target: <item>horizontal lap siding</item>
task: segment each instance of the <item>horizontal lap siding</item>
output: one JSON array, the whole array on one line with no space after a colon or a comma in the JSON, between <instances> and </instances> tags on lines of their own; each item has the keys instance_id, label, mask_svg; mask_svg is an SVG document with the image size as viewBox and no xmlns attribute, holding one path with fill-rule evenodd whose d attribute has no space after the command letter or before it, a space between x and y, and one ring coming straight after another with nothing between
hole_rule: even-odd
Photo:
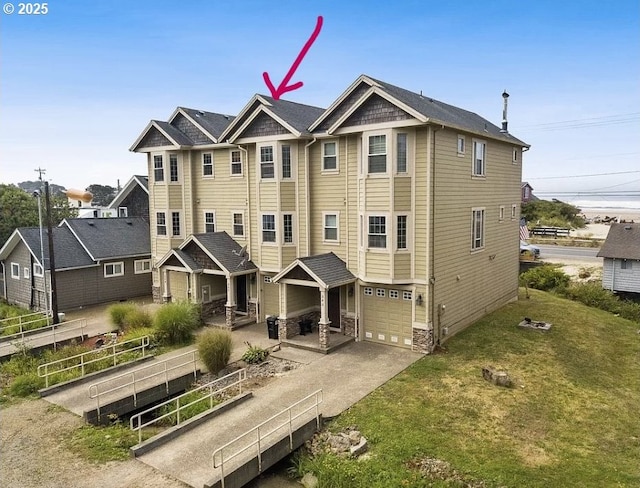
<instances>
[{"instance_id":1,"label":"horizontal lap siding","mask_svg":"<svg viewBox=\"0 0 640 488\"><path fill-rule=\"evenodd\" d=\"M394 211L411 211L411 178L405 177L396 177L394 180Z\"/></svg>"},{"instance_id":2,"label":"horizontal lap siding","mask_svg":"<svg viewBox=\"0 0 640 488\"><path fill-rule=\"evenodd\" d=\"M282 268L285 268L287 266L297 258L297 246L285 246L281 248L282 260Z\"/></svg>"},{"instance_id":3,"label":"horizontal lap siding","mask_svg":"<svg viewBox=\"0 0 640 488\"><path fill-rule=\"evenodd\" d=\"M277 246L265 246L263 245L261 249L261 262L260 264L261 268L266 268L272 270L280 269L279 264L279 256L280 248Z\"/></svg>"},{"instance_id":4,"label":"horizontal lap siding","mask_svg":"<svg viewBox=\"0 0 640 488\"><path fill-rule=\"evenodd\" d=\"M603 270L603 275L602 286L607 289L611 290L629 292L640 293L640 260L628 261L631 265L631 269L621 269L622 260L604 259Z\"/></svg>"},{"instance_id":5,"label":"horizontal lap siding","mask_svg":"<svg viewBox=\"0 0 640 488\"><path fill-rule=\"evenodd\" d=\"M366 211L389 211L390 205L390 190L389 185L391 180L386 177L371 177L365 178L366 196Z\"/></svg>"},{"instance_id":6,"label":"horizontal lap siding","mask_svg":"<svg viewBox=\"0 0 640 488\"><path fill-rule=\"evenodd\" d=\"M279 285L276 283L264 283L264 275L260 275L261 296L261 300L259 313L262 320L266 316L279 316Z\"/></svg>"},{"instance_id":7,"label":"horizontal lap siding","mask_svg":"<svg viewBox=\"0 0 640 488\"><path fill-rule=\"evenodd\" d=\"M390 278L390 255L387 253L366 252L366 278Z\"/></svg>"},{"instance_id":8,"label":"horizontal lap siding","mask_svg":"<svg viewBox=\"0 0 640 488\"><path fill-rule=\"evenodd\" d=\"M416 191L415 200L415 211L413 215L414 223L415 241L414 254L415 278L427 279L426 272L428 247L427 238L427 228L428 210L430 190L427 186L428 158L427 153L427 130L416 130L415 184Z\"/></svg>"},{"instance_id":9,"label":"horizontal lap siding","mask_svg":"<svg viewBox=\"0 0 640 488\"><path fill-rule=\"evenodd\" d=\"M312 307L320 305L320 293L318 288L313 287L297 286L287 285L287 312L290 317L292 313Z\"/></svg>"},{"instance_id":10,"label":"horizontal lap siding","mask_svg":"<svg viewBox=\"0 0 640 488\"><path fill-rule=\"evenodd\" d=\"M211 288L211 298L222 295L226 296L227 290L227 279L223 276L217 276L205 274L202 274L200 280L200 285L209 285Z\"/></svg>"},{"instance_id":11,"label":"horizontal lap siding","mask_svg":"<svg viewBox=\"0 0 640 488\"><path fill-rule=\"evenodd\" d=\"M518 262L518 218L510 219L511 205L519 203L520 167L511 163L512 146L487 140L486 178L476 179L471 177L472 137L466 136L467 152L464 158L456 155L457 132L442 130L436 133L435 256L435 303L447 305L440 324L449 328L449 334L455 333L485 314L517 296ZM485 245L482 251L471 253L471 212L474 207L485 207ZM506 220L498 222L499 205L504 205Z\"/></svg>"},{"instance_id":12,"label":"horizontal lap siding","mask_svg":"<svg viewBox=\"0 0 640 488\"><path fill-rule=\"evenodd\" d=\"M359 246L358 237L359 218L358 207L358 144L359 138L356 136L347 136L344 139L347 152L346 158L348 175L348 192L346 196L348 201L348 219L345 219L346 231L346 237L349 243L347 261L349 269L356 275L358 272L358 250Z\"/></svg>"},{"instance_id":13,"label":"horizontal lap siding","mask_svg":"<svg viewBox=\"0 0 640 488\"><path fill-rule=\"evenodd\" d=\"M297 233L297 240L299 252L301 256L306 252L307 246L307 240L306 236L307 230L306 214L309 203L307 195L307 191L305 183L307 176L305 162L305 154L304 143L299 143L297 150L297 170L296 174L298 182L298 198Z\"/></svg>"},{"instance_id":14,"label":"horizontal lap siding","mask_svg":"<svg viewBox=\"0 0 640 488\"><path fill-rule=\"evenodd\" d=\"M281 208L283 212L296 212L295 182L281 182L280 185L280 194Z\"/></svg>"},{"instance_id":15,"label":"horizontal lap siding","mask_svg":"<svg viewBox=\"0 0 640 488\"><path fill-rule=\"evenodd\" d=\"M408 253L396 253L394 256L394 279L411 279L411 255Z\"/></svg>"},{"instance_id":16,"label":"horizontal lap siding","mask_svg":"<svg viewBox=\"0 0 640 488\"><path fill-rule=\"evenodd\" d=\"M8 301L22 306L28 308L31 306L31 254L21 240L5 261L5 275ZM11 278L11 263L18 263L20 267L19 272L19 279ZM29 274L30 278L24 279L24 271L25 265L29 270Z\"/></svg>"}]
</instances>

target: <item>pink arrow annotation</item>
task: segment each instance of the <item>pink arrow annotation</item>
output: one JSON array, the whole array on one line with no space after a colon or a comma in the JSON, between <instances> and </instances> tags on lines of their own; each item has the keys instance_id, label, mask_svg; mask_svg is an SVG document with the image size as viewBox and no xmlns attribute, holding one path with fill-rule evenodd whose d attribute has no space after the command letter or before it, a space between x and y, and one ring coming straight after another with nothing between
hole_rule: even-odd
<instances>
[{"instance_id":1,"label":"pink arrow annotation","mask_svg":"<svg viewBox=\"0 0 640 488\"><path fill-rule=\"evenodd\" d=\"M303 86L303 82L300 81L288 86L288 84L305 56L320 33L323 23L323 16L318 16L316 25L314 30L310 37L307 41L298 55L284 78L276 89L270 79L269 74L265 71L262 76L274 99L279 100L281 96L288 92L293 91Z\"/></svg>"}]
</instances>

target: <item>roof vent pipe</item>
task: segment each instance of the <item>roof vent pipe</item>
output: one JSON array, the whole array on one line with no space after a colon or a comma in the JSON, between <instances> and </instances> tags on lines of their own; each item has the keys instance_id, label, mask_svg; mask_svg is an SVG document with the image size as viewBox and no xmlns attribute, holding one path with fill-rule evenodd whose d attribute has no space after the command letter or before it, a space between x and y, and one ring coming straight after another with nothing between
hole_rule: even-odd
<instances>
[{"instance_id":1,"label":"roof vent pipe","mask_svg":"<svg viewBox=\"0 0 640 488\"><path fill-rule=\"evenodd\" d=\"M508 124L507 117L507 111L508 99L509 95L505 90L502 95L503 99L503 108L502 123L502 127L500 131L502 133L508 133L508 129L507 128Z\"/></svg>"}]
</instances>

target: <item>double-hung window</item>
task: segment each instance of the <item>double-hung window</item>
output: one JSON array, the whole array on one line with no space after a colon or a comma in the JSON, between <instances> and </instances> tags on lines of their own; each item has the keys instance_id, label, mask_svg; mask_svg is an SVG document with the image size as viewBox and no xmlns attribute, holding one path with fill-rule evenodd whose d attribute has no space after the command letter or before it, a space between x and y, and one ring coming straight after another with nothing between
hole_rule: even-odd
<instances>
[{"instance_id":1,"label":"double-hung window","mask_svg":"<svg viewBox=\"0 0 640 488\"><path fill-rule=\"evenodd\" d=\"M43 277L44 275L44 271L42 265L38 264L39 263L34 263L33 266L33 275L36 277Z\"/></svg>"},{"instance_id":2,"label":"double-hung window","mask_svg":"<svg viewBox=\"0 0 640 488\"><path fill-rule=\"evenodd\" d=\"M150 273L151 271L151 260L149 259L145 259L143 260L135 260L134 263L134 274L139 274Z\"/></svg>"},{"instance_id":3,"label":"double-hung window","mask_svg":"<svg viewBox=\"0 0 640 488\"><path fill-rule=\"evenodd\" d=\"M204 219L205 223L204 227L205 233L210 233L215 232L215 212L205 212L204 215Z\"/></svg>"},{"instance_id":4,"label":"double-hung window","mask_svg":"<svg viewBox=\"0 0 640 488\"><path fill-rule=\"evenodd\" d=\"M202 153L202 172L203 176L214 176L213 156L212 153Z\"/></svg>"},{"instance_id":5,"label":"double-hung window","mask_svg":"<svg viewBox=\"0 0 640 488\"><path fill-rule=\"evenodd\" d=\"M486 143L479 141L473 141L473 176L485 176L486 158Z\"/></svg>"},{"instance_id":6,"label":"double-hung window","mask_svg":"<svg viewBox=\"0 0 640 488\"><path fill-rule=\"evenodd\" d=\"M275 177L274 168L274 157L273 146L261 146L260 149L260 170L261 178L266 179L272 179Z\"/></svg>"},{"instance_id":7,"label":"double-hung window","mask_svg":"<svg viewBox=\"0 0 640 488\"><path fill-rule=\"evenodd\" d=\"M242 169L241 150L231 150L230 154L231 168L231 175L242 175Z\"/></svg>"},{"instance_id":8,"label":"double-hung window","mask_svg":"<svg viewBox=\"0 0 640 488\"><path fill-rule=\"evenodd\" d=\"M387 154L386 135L373 135L368 137L368 173L385 173L387 170Z\"/></svg>"},{"instance_id":9,"label":"double-hung window","mask_svg":"<svg viewBox=\"0 0 640 488\"><path fill-rule=\"evenodd\" d=\"M408 219L407 215L398 215L396 223L396 242L398 250L406 250L408 247L407 231L408 233L407 219Z\"/></svg>"},{"instance_id":10,"label":"double-hung window","mask_svg":"<svg viewBox=\"0 0 640 488\"><path fill-rule=\"evenodd\" d=\"M20 267L19 263L11 263L11 278L16 279L20 279Z\"/></svg>"},{"instance_id":11,"label":"double-hung window","mask_svg":"<svg viewBox=\"0 0 640 488\"><path fill-rule=\"evenodd\" d=\"M180 213L181 212L172 212L172 236L180 236L181 234Z\"/></svg>"},{"instance_id":12,"label":"double-hung window","mask_svg":"<svg viewBox=\"0 0 640 488\"><path fill-rule=\"evenodd\" d=\"M276 229L275 214L263 214L262 217L262 241L266 243L276 243Z\"/></svg>"},{"instance_id":13,"label":"double-hung window","mask_svg":"<svg viewBox=\"0 0 640 488\"><path fill-rule=\"evenodd\" d=\"M338 235L338 215L334 213L324 214L324 241L336 242L339 240Z\"/></svg>"},{"instance_id":14,"label":"double-hung window","mask_svg":"<svg viewBox=\"0 0 640 488\"><path fill-rule=\"evenodd\" d=\"M322 142L322 171L335 171L338 169L337 152L337 142L334 141L330 142Z\"/></svg>"},{"instance_id":15,"label":"double-hung window","mask_svg":"<svg viewBox=\"0 0 640 488\"><path fill-rule=\"evenodd\" d=\"M164 182L164 174L163 155L153 155L154 167L154 182Z\"/></svg>"},{"instance_id":16,"label":"double-hung window","mask_svg":"<svg viewBox=\"0 0 640 488\"><path fill-rule=\"evenodd\" d=\"M104 264L104 278L109 277L124 276L124 262L115 262L113 263L108 263Z\"/></svg>"},{"instance_id":17,"label":"double-hung window","mask_svg":"<svg viewBox=\"0 0 640 488\"><path fill-rule=\"evenodd\" d=\"M170 182L178 182L178 159L176 154L170 154L169 156L170 168Z\"/></svg>"},{"instance_id":18,"label":"double-hung window","mask_svg":"<svg viewBox=\"0 0 640 488\"><path fill-rule=\"evenodd\" d=\"M243 213L237 212L238 213L233 213L233 234L234 236L243 237L244 235Z\"/></svg>"},{"instance_id":19,"label":"double-hung window","mask_svg":"<svg viewBox=\"0 0 640 488\"><path fill-rule=\"evenodd\" d=\"M484 248L484 227L485 209L472 209L472 241L471 250L478 250Z\"/></svg>"},{"instance_id":20,"label":"double-hung window","mask_svg":"<svg viewBox=\"0 0 640 488\"><path fill-rule=\"evenodd\" d=\"M283 241L285 244L289 244L293 243L293 214L283 214Z\"/></svg>"},{"instance_id":21,"label":"double-hung window","mask_svg":"<svg viewBox=\"0 0 640 488\"><path fill-rule=\"evenodd\" d=\"M397 173L407 173L407 133L398 133L396 137L396 169Z\"/></svg>"},{"instance_id":22,"label":"double-hung window","mask_svg":"<svg viewBox=\"0 0 640 488\"><path fill-rule=\"evenodd\" d=\"M463 156L465 153L466 147L465 140L465 136L463 135L458 135L457 138L457 152L458 156Z\"/></svg>"},{"instance_id":23,"label":"double-hung window","mask_svg":"<svg viewBox=\"0 0 640 488\"><path fill-rule=\"evenodd\" d=\"M368 248L386 248L386 216L369 216L368 221Z\"/></svg>"},{"instance_id":24,"label":"double-hung window","mask_svg":"<svg viewBox=\"0 0 640 488\"><path fill-rule=\"evenodd\" d=\"M157 212L156 215L156 232L158 236L167 236L166 216L165 212Z\"/></svg>"},{"instance_id":25,"label":"double-hung window","mask_svg":"<svg viewBox=\"0 0 640 488\"><path fill-rule=\"evenodd\" d=\"M281 163L282 169L281 178L291 178L292 174L291 157L291 146L287 145L283 145L281 148Z\"/></svg>"}]
</instances>

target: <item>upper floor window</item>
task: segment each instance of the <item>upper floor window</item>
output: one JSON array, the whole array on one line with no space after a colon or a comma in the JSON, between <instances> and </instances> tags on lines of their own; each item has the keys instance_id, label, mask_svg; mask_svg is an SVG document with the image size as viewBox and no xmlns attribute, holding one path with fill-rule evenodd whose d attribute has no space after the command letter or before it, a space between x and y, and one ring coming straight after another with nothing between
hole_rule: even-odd
<instances>
[{"instance_id":1,"label":"upper floor window","mask_svg":"<svg viewBox=\"0 0 640 488\"><path fill-rule=\"evenodd\" d=\"M396 149L397 173L407 173L407 133L398 133L397 136Z\"/></svg>"},{"instance_id":2,"label":"upper floor window","mask_svg":"<svg viewBox=\"0 0 640 488\"><path fill-rule=\"evenodd\" d=\"M233 213L233 235L236 236L244 236L244 234L243 213L237 212L238 213Z\"/></svg>"},{"instance_id":3,"label":"upper floor window","mask_svg":"<svg viewBox=\"0 0 640 488\"><path fill-rule=\"evenodd\" d=\"M165 212L157 212L156 215L156 231L157 235L162 236L166 236L167 234L166 217Z\"/></svg>"},{"instance_id":4,"label":"upper floor window","mask_svg":"<svg viewBox=\"0 0 640 488\"><path fill-rule=\"evenodd\" d=\"M499 209L499 221L503 221L504 220L505 208L504 206L500 206Z\"/></svg>"},{"instance_id":5,"label":"upper floor window","mask_svg":"<svg viewBox=\"0 0 640 488\"><path fill-rule=\"evenodd\" d=\"M511 219L516 219L517 215L517 205L513 204L511 208Z\"/></svg>"},{"instance_id":6,"label":"upper floor window","mask_svg":"<svg viewBox=\"0 0 640 488\"><path fill-rule=\"evenodd\" d=\"M274 161L273 146L264 146L260 148L260 164L261 178L266 179L270 179L275 177L274 168Z\"/></svg>"},{"instance_id":7,"label":"upper floor window","mask_svg":"<svg viewBox=\"0 0 640 488\"><path fill-rule=\"evenodd\" d=\"M204 216L205 218L205 226L204 230L206 233L215 232L215 213L213 212L205 212Z\"/></svg>"},{"instance_id":8,"label":"upper floor window","mask_svg":"<svg viewBox=\"0 0 640 488\"><path fill-rule=\"evenodd\" d=\"M486 163L485 159L486 155L486 143L479 141L473 141L473 176L485 176L485 169Z\"/></svg>"},{"instance_id":9,"label":"upper floor window","mask_svg":"<svg viewBox=\"0 0 640 488\"><path fill-rule=\"evenodd\" d=\"M285 244L293 243L293 214L283 214L283 240Z\"/></svg>"},{"instance_id":10,"label":"upper floor window","mask_svg":"<svg viewBox=\"0 0 640 488\"><path fill-rule=\"evenodd\" d=\"M330 142L322 142L322 171L334 171L338 169L337 150L337 142L334 141Z\"/></svg>"},{"instance_id":11,"label":"upper floor window","mask_svg":"<svg viewBox=\"0 0 640 488\"><path fill-rule=\"evenodd\" d=\"M25 279L30 279L30 268L26 266L24 266L23 269L23 275Z\"/></svg>"},{"instance_id":12,"label":"upper floor window","mask_svg":"<svg viewBox=\"0 0 640 488\"><path fill-rule=\"evenodd\" d=\"M407 219L408 219L407 215L398 215L396 225L397 250L406 250L408 247L408 241L407 237L408 233Z\"/></svg>"},{"instance_id":13,"label":"upper floor window","mask_svg":"<svg viewBox=\"0 0 640 488\"><path fill-rule=\"evenodd\" d=\"M33 275L36 277L41 277L44 275L44 271L42 266L40 264L36 263L34 263L33 266Z\"/></svg>"},{"instance_id":14,"label":"upper floor window","mask_svg":"<svg viewBox=\"0 0 640 488\"><path fill-rule=\"evenodd\" d=\"M464 155L466 150L465 136L461 135L457 135L457 154L460 155Z\"/></svg>"},{"instance_id":15,"label":"upper floor window","mask_svg":"<svg viewBox=\"0 0 640 488\"><path fill-rule=\"evenodd\" d=\"M124 274L124 262L117 262L113 263L108 263L104 265L104 277L108 277L123 276Z\"/></svg>"},{"instance_id":16,"label":"upper floor window","mask_svg":"<svg viewBox=\"0 0 640 488\"><path fill-rule=\"evenodd\" d=\"M169 158L170 160L170 181L173 182L178 182L178 159L176 154L170 154Z\"/></svg>"},{"instance_id":17,"label":"upper floor window","mask_svg":"<svg viewBox=\"0 0 640 488\"><path fill-rule=\"evenodd\" d=\"M368 173L385 173L387 170L387 158L386 135L375 135L369 136L368 147Z\"/></svg>"},{"instance_id":18,"label":"upper floor window","mask_svg":"<svg viewBox=\"0 0 640 488\"><path fill-rule=\"evenodd\" d=\"M482 249L484 246L484 225L485 209L472 209L472 244L471 249L474 250Z\"/></svg>"},{"instance_id":19,"label":"upper floor window","mask_svg":"<svg viewBox=\"0 0 640 488\"><path fill-rule=\"evenodd\" d=\"M513 148L512 157L512 161L514 164L518 162L518 152L519 152L517 148Z\"/></svg>"},{"instance_id":20,"label":"upper floor window","mask_svg":"<svg viewBox=\"0 0 640 488\"><path fill-rule=\"evenodd\" d=\"M203 176L213 176L214 174L213 157L212 153L202 153L202 172Z\"/></svg>"},{"instance_id":21,"label":"upper floor window","mask_svg":"<svg viewBox=\"0 0 640 488\"><path fill-rule=\"evenodd\" d=\"M386 216L369 216L368 223L368 247L373 248L386 248Z\"/></svg>"},{"instance_id":22,"label":"upper floor window","mask_svg":"<svg viewBox=\"0 0 640 488\"><path fill-rule=\"evenodd\" d=\"M181 234L180 213L181 212L172 212L172 236L180 236Z\"/></svg>"},{"instance_id":23,"label":"upper floor window","mask_svg":"<svg viewBox=\"0 0 640 488\"><path fill-rule=\"evenodd\" d=\"M230 150L231 171L231 175L242 175L242 169L241 150Z\"/></svg>"},{"instance_id":24,"label":"upper floor window","mask_svg":"<svg viewBox=\"0 0 640 488\"><path fill-rule=\"evenodd\" d=\"M122 206L118 208L118 217L128 217L128 207L122 207Z\"/></svg>"},{"instance_id":25,"label":"upper floor window","mask_svg":"<svg viewBox=\"0 0 640 488\"><path fill-rule=\"evenodd\" d=\"M263 214L262 217L262 241L265 242L276 243L276 230L275 215L271 214Z\"/></svg>"},{"instance_id":26,"label":"upper floor window","mask_svg":"<svg viewBox=\"0 0 640 488\"><path fill-rule=\"evenodd\" d=\"M621 269L631 270L632 268L632 263L633 261L627 259L623 259L622 261L621 259Z\"/></svg>"},{"instance_id":27,"label":"upper floor window","mask_svg":"<svg viewBox=\"0 0 640 488\"><path fill-rule=\"evenodd\" d=\"M292 174L291 157L291 147L288 145L282 145L281 148L281 156L282 174L282 178L291 178Z\"/></svg>"},{"instance_id":28,"label":"upper floor window","mask_svg":"<svg viewBox=\"0 0 640 488\"><path fill-rule=\"evenodd\" d=\"M338 225L338 215L335 213L328 213L324 215L324 236L323 234L324 241L329 241L336 242L339 240Z\"/></svg>"},{"instance_id":29,"label":"upper floor window","mask_svg":"<svg viewBox=\"0 0 640 488\"><path fill-rule=\"evenodd\" d=\"M154 167L154 182L164 182L164 176L163 155L153 155Z\"/></svg>"}]
</instances>

